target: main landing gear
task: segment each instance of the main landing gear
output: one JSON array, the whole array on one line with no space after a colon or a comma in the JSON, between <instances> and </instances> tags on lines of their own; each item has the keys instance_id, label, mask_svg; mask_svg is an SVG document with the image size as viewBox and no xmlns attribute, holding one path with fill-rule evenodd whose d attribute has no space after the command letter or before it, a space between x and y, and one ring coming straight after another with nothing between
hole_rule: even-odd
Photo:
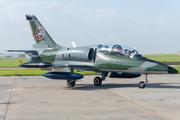
<instances>
[{"instance_id":1,"label":"main landing gear","mask_svg":"<svg viewBox=\"0 0 180 120\"><path fill-rule=\"evenodd\" d=\"M76 82L76 80L67 80L67 83L68 87L74 87Z\"/></svg>"},{"instance_id":2,"label":"main landing gear","mask_svg":"<svg viewBox=\"0 0 180 120\"><path fill-rule=\"evenodd\" d=\"M102 83L102 79L99 77L95 77L94 80L94 85L96 86L100 86Z\"/></svg>"},{"instance_id":3,"label":"main landing gear","mask_svg":"<svg viewBox=\"0 0 180 120\"><path fill-rule=\"evenodd\" d=\"M98 77L95 77L94 80L94 85L97 86L101 86L102 82L102 80L105 80L106 78L106 77L102 72L101 74L102 78Z\"/></svg>"},{"instance_id":4,"label":"main landing gear","mask_svg":"<svg viewBox=\"0 0 180 120\"><path fill-rule=\"evenodd\" d=\"M147 75L149 74L145 74L145 83L144 81L140 81L138 85L140 89L142 89L146 87L146 85L148 82Z\"/></svg>"},{"instance_id":5,"label":"main landing gear","mask_svg":"<svg viewBox=\"0 0 180 120\"><path fill-rule=\"evenodd\" d=\"M76 83L76 79L72 80L67 80L67 86L71 88L75 86ZM74 73L74 68L70 68L71 73Z\"/></svg>"}]
</instances>

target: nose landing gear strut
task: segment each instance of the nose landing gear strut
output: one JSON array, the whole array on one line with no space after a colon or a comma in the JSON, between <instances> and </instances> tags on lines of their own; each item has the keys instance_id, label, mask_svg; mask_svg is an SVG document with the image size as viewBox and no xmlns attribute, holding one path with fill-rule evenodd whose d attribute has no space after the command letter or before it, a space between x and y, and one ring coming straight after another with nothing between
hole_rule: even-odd
<instances>
[{"instance_id":1,"label":"nose landing gear strut","mask_svg":"<svg viewBox=\"0 0 180 120\"><path fill-rule=\"evenodd\" d=\"M148 83L148 79L147 76L148 74L146 72L145 77L145 83L144 81L140 81L138 85L140 89L141 89L145 88L147 83Z\"/></svg>"}]
</instances>

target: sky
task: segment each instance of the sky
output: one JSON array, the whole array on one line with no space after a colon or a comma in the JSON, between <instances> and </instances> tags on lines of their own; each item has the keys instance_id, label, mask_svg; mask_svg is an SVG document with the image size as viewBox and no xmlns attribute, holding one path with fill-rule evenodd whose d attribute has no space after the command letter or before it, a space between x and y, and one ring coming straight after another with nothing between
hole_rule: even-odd
<instances>
[{"instance_id":1,"label":"sky","mask_svg":"<svg viewBox=\"0 0 180 120\"><path fill-rule=\"evenodd\" d=\"M25 15L35 15L56 43L63 46L72 46L72 40L78 47L82 46L98 44L116 44L125 45L135 49L143 54L176 54L180 49L180 0L37 0L0 0L0 50L5 50L12 49L19 50L17 49L27 50L32 48L32 44L35 44L28 21L26 19Z\"/></svg>"}]
</instances>

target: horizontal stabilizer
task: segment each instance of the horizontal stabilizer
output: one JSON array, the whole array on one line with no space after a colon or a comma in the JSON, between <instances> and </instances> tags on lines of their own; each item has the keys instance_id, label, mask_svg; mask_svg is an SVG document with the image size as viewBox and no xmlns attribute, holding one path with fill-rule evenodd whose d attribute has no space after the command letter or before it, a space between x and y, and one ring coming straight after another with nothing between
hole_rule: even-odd
<instances>
[{"instance_id":1,"label":"horizontal stabilizer","mask_svg":"<svg viewBox=\"0 0 180 120\"><path fill-rule=\"evenodd\" d=\"M7 52L19 52L32 53L37 53L37 51L35 50L7 50Z\"/></svg>"},{"instance_id":2,"label":"horizontal stabilizer","mask_svg":"<svg viewBox=\"0 0 180 120\"><path fill-rule=\"evenodd\" d=\"M26 62L28 63L23 63L19 65L19 66L27 68L45 68L50 67L53 65L51 63L45 62Z\"/></svg>"}]
</instances>

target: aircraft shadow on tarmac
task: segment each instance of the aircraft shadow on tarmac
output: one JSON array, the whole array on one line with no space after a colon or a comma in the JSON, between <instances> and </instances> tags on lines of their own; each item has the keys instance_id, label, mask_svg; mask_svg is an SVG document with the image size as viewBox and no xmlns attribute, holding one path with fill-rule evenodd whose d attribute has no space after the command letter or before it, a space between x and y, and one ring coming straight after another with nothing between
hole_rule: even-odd
<instances>
[{"instance_id":1,"label":"aircraft shadow on tarmac","mask_svg":"<svg viewBox=\"0 0 180 120\"><path fill-rule=\"evenodd\" d=\"M69 89L72 90L92 90L105 89L120 88L135 88L139 89L138 84L120 84L116 83L106 84L107 83L103 84L100 86L95 86L91 84L77 84L76 87ZM180 86L177 86L179 83L149 83L145 89L152 88L157 88L161 89L165 88L172 89L180 89ZM176 84L176 86L174 85Z\"/></svg>"}]
</instances>

